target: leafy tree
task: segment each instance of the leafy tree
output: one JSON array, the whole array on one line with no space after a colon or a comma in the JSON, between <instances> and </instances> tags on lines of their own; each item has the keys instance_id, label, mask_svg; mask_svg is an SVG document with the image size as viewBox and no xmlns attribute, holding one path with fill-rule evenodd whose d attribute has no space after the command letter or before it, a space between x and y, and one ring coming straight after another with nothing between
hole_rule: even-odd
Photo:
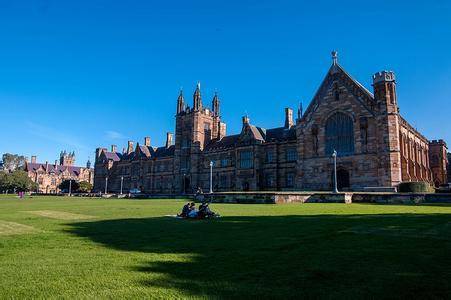
<instances>
[{"instance_id":1,"label":"leafy tree","mask_svg":"<svg viewBox=\"0 0 451 300\"><path fill-rule=\"evenodd\" d=\"M15 154L5 153L2 157L4 170L10 171L11 172L20 169L20 170L24 169L26 158L23 156Z\"/></svg>"},{"instance_id":2,"label":"leafy tree","mask_svg":"<svg viewBox=\"0 0 451 300\"><path fill-rule=\"evenodd\" d=\"M91 191L93 187L92 184L86 181L82 181L79 183L79 187L78 191L81 192L89 192Z\"/></svg>"},{"instance_id":3,"label":"leafy tree","mask_svg":"<svg viewBox=\"0 0 451 300\"><path fill-rule=\"evenodd\" d=\"M69 188L71 188L71 192L76 192L80 187L79 183L77 181L73 180L65 179L67 180L64 180L60 183L59 188L60 190L65 192L69 192Z\"/></svg>"},{"instance_id":4,"label":"leafy tree","mask_svg":"<svg viewBox=\"0 0 451 300\"><path fill-rule=\"evenodd\" d=\"M20 191L32 191L37 189L38 185L30 179L25 171L17 170L10 173L4 172L0 173L0 189L2 192L7 191L7 192Z\"/></svg>"}]
</instances>

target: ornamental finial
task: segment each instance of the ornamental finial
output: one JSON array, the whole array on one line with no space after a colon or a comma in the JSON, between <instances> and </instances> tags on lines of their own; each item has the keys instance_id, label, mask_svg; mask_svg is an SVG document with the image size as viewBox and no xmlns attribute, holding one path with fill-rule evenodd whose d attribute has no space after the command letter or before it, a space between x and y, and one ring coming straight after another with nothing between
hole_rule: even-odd
<instances>
[{"instance_id":1,"label":"ornamental finial","mask_svg":"<svg viewBox=\"0 0 451 300\"><path fill-rule=\"evenodd\" d=\"M331 54L332 54L333 65L334 64L335 66L338 62L338 53L335 49L334 52L333 50Z\"/></svg>"}]
</instances>

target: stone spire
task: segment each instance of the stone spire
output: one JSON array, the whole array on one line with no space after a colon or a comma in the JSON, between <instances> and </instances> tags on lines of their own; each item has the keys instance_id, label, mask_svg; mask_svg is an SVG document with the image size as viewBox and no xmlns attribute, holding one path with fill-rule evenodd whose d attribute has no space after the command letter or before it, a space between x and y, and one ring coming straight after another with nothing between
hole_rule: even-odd
<instances>
[{"instance_id":1,"label":"stone spire","mask_svg":"<svg viewBox=\"0 0 451 300\"><path fill-rule=\"evenodd\" d=\"M220 112L220 102L218 96L216 91L212 101L212 109L215 115L218 116L219 116Z\"/></svg>"},{"instance_id":2,"label":"stone spire","mask_svg":"<svg viewBox=\"0 0 451 300\"><path fill-rule=\"evenodd\" d=\"M183 95L183 91L181 88L180 91L177 101L177 114L179 114L185 110L185 104Z\"/></svg>"},{"instance_id":3,"label":"stone spire","mask_svg":"<svg viewBox=\"0 0 451 300\"><path fill-rule=\"evenodd\" d=\"M202 102L200 90L200 82L198 82L197 85L196 89L193 96L193 109L194 111L198 111L202 110Z\"/></svg>"},{"instance_id":4,"label":"stone spire","mask_svg":"<svg viewBox=\"0 0 451 300\"><path fill-rule=\"evenodd\" d=\"M303 115L303 108L301 100L299 103L298 112L298 119L301 119Z\"/></svg>"}]
</instances>

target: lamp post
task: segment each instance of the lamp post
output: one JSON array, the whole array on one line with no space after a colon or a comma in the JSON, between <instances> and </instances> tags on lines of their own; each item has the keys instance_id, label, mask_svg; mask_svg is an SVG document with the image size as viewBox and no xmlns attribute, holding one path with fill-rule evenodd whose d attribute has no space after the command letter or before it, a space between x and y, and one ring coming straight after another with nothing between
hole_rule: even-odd
<instances>
[{"instance_id":1,"label":"lamp post","mask_svg":"<svg viewBox=\"0 0 451 300\"><path fill-rule=\"evenodd\" d=\"M186 175L184 172L183 177L183 194L187 193L186 192L186 188L185 184L186 180Z\"/></svg>"},{"instance_id":2,"label":"lamp post","mask_svg":"<svg viewBox=\"0 0 451 300\"><path fill-rule=\"evenodd\" d=\"M105 194L107 194L108 181L108 177L106 177L105 180Z\"/></svg>"},{"instance_id":3,"label":"lamp post","mask_svg":"<svg viewBox=\"0 0 451 300\"><path fill-rule=\"evenodd\" d=\"M332 157L334 161L334 168L333 172L334 176L334 188L333 193L338 193L337 182L337 168L336 164L337 158L337 153L335 149L334 150L332 154Z\"/></svg>"},{"instance_id":4,"label":"lamp post","mask_svg":"<svg viewBox=\"0 0 451 300\"><path fill-rule=\"evenodd\" d=\"M68 195L70 198L71 194L71 184L72 186L71 182L72 180L70 177L69 182L69 191Z\"/></svg>"},{"instance_id":5,"label":"lamp post","mask_svg":"<svg viewBox=\"0 0 451 300\"><path fill-rule=\"evenodd\" d=\"M123 193L123 176L121 176L121 180L120 191L121 196Z\"/></svg>"},{"instance_id":6,"label":"lamp post","mask_svg":"<svg viewBox=\"0 0 451 300\"><path fill-rule=\"evenodd\" d=\"M210 161L210 191L208 192L213 193L213 189L212 178L213 162L214 161Z\"/></svg>"}]
</instances>

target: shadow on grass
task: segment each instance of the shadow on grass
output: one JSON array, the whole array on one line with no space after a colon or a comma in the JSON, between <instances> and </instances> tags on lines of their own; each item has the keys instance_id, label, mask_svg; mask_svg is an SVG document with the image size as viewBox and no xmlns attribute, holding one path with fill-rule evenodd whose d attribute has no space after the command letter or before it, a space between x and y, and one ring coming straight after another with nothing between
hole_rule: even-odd
<instances>
[{"instance_id":1,"label":"shadow on grass","mask_svg":"<svg viewBox=\"0 0 451 300\"><path fill-rule=\"evenodd\" d=\"M161 274L160 279L143 281L142 285L178 289L188 295L218 297L294 297L357 298L380 297L384 298L431 297L445 298L449 296L451 275L451 214L411 214L391 215L345 215L229 217L208 221L190 221L167 218L125 219L72 223L69 231L75 235L88 238L107 247L119 250L172 255L160 255L158 260L151 260L133 270L141 272Z\"/></svg>"}]
</instances>

